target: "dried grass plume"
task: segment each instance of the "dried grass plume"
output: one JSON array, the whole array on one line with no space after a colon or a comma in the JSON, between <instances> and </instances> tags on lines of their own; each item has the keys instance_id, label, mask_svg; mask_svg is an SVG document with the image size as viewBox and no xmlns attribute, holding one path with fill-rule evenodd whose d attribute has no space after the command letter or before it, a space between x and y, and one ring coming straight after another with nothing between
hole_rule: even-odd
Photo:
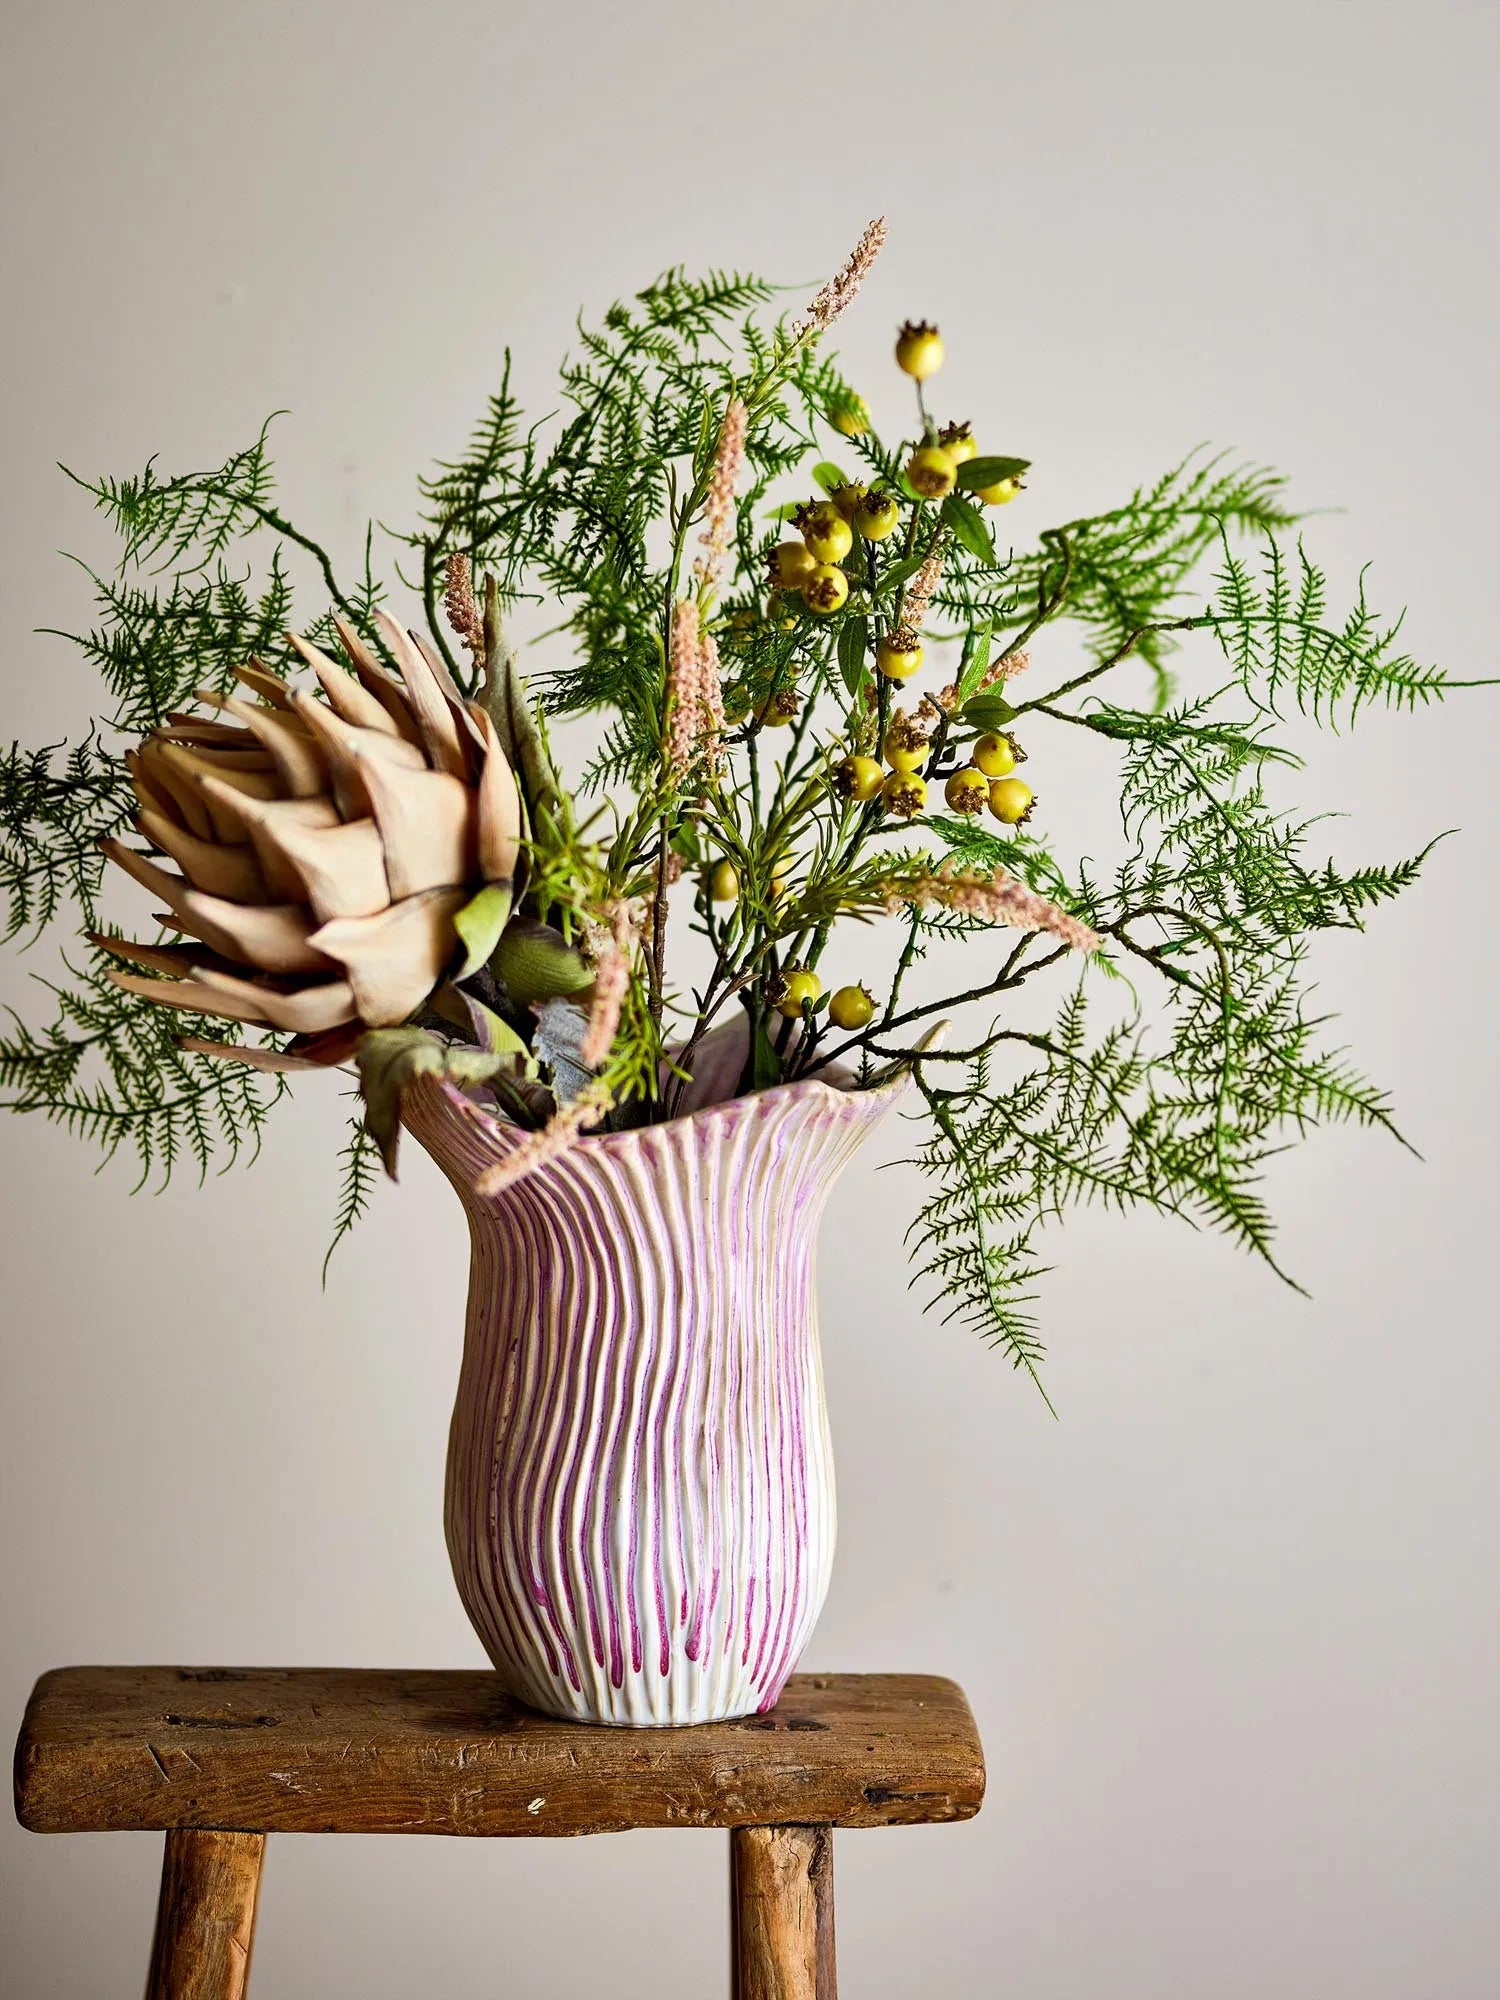
<instances>
[{"instance_id":1,"label":"dried grass plume","mask_svg":"<svg viewBox=\"0 0 1500 2000\"><path fill-rule=\"evenodd\" d=\"M832 326L853 301L883 246L886 235L885 218L877 217L869 223L845 264L831 281L823 287L809 305L805 319L798 323L797 332L823 331Z\"/></svg>"},{"instance_id":2,"label":"dried grass plume","mask_svg":"<svg viewBox=\"0 0 1500 2000\"><path fill-rule=\"evenodd\" d=\"M489 1167L475 1183L475 1194L485 1198L499 1194L526 1176L565 1154L584 1130L597 1125L612 1107L612 1096L601 1082L595 1081L557 1110L544 1128L527 1134L504 1159Z\"/></svg>"},{"instance_id":3,"label":"dried grass plume","mask_svg":"<svg viewBox=\"0 0 1500 2000\"><path fill-rule=\"evenodd\" d=\"M961 873L949 859L935 871L905 878L892 878L879 885L891 913L903 905L915 908L937 907L1030 931L1047 931L1075 949L1091 953L1100 949L1104 940L1092 928L998 867L992 875Z\"/></svg>"}]
</instances>

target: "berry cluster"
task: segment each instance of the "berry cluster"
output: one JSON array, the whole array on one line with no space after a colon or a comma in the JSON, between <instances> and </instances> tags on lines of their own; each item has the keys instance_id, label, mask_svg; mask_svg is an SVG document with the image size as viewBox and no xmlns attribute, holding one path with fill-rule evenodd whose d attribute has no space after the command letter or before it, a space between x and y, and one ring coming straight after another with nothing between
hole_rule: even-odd
<instances>
[{"instance_id":1,"label":"berry cluster","mask_svg":"<svg viewBox=\"0 0 1500 2000\"><path fill-rule=\"evenodd\" d=\"M792 624L798 606L819 618L837 614L848 604L851 586L847 565L862 544L879 545L899 527L903 509L896 493L850 480L803 504L792 518L800 539L782 541L767 554L771 621ZM967 421L936 427L929 416L922 387L941 369L945 348L938 328L925 322L906 322L896 336L895 363L916 384L921 437L903 468L906 498L919 504L945 501L962 485L964 497L992 507L1007 504L1024 489L1016 460L992 462L997 476L982 485L973 483L990 469ZM900 708L886 718L886 694L869 698L880 714L879 757L860 746L835 764L829 778L836 797L855 804L878 806L898 819L914 820L928 808L928 763L945 751L950 719L926 696L912 713ZM1027 754L1011 734L992 731L970 743L967 764L946 774L942 794L949 810L967 818L988 811L1005 826L1023 825L1036 805L1030 785L1014 773ZM782 973L777 1006L791 1020L825 1007L835 1026L856 1031L873 1019L874 1001L863 986L842 987L825 1001L821 979L811 967L795 964ZM925 654L915 609L912 622L898 622L876 637L874 687L903 685L920 672ZM783 683L755 711L761 728L787 727L803 712L803 698L795 686ZM864 399L849 393L826 412L832 427L847 438L863 437L872 426ZM739 880L731 864L722 861L709 872L708 893L713 901L732 901L738 896ZM972 463L975 469L961 481L958 468Z\"/></svg>"}]
</instances>

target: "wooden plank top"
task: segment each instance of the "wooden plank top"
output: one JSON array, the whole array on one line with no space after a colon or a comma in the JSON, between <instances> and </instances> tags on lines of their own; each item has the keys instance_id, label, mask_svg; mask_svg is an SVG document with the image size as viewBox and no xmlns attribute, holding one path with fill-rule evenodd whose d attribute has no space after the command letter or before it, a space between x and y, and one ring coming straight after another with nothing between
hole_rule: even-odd
<instances>
[{"instance_id":1,"label":"wooden plank top","mask_svg":"<svg viewBox=\"0 0 1500 2000\"><path fill-rule=\"evenodd\" d=\"M371 1832L482 1836L567 1836L646 1827L722 1827L818 1823L862 1827L963 1820L978 1812L984 1791L983 1753L966 1698L952 1680L916 1675L796 1675L773 1712L732 1722L677 1729L629 1730L590 1726L539 1716L505 1696L490 1672L162 1667L66 1667L43 1676L28 1705L16 1751L16 1806L21 1824L38 1832L218 1828L265 1832Z\"/></svg>"}]
</instances>

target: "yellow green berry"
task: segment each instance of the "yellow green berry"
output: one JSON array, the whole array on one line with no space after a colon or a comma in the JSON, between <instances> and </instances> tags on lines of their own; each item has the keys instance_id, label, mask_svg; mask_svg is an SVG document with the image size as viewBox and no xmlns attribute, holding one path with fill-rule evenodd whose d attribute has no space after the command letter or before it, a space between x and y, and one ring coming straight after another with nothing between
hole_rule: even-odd
<instances>
[{"instance_id":1,"label":"yellow green berry","mask_svg":"<svg viewBox=\"0 0 1500 2000\"><path fill-rule=\"evenodd\" d=\"M941 367L944 356L943 342L937 327L924 322L909 322L901 326L895 346L895 358L900 369L920 382L930 378Z\"/></svg>"},{"instance_id":2,"label":"yellow green berry","mask_svg":"<svg viewBox=\"0 0 1500 2000\"><path fill-rule=\"evenodd\" d=\"M777 689L761 703L756 712L757 719L764 728L775 728L789 725L801 711L802 697L794 686L784 686Z\"/></svg>"},{"instance_id":3,"label":"yellow green berry","mask_svg":"<svg viewBox=\"0 0 1500 2000\"><path fill-rule=\"evenodd\" d=\"M861 537L868 542L880 542L890 535L899 523L900 515L899 504L893 495L877 489L864 495L856 512L854 524Z\"/></svg>"},{"instance_id":4,"label":"yellow green berry","mask_svg":"<svg viewBox=\"0 0 1500 2000\"><path fill-rule=\"evenodd\" d=\"M989 779L1004 778L1014 771L1023 754L1012 737L1003 733L988 733L978 738L971 750L972 763Z\"/></svg>"},{"instance_id":5,"label":"yellow green berry","mask_svg":"<svg viewBox=\"0 0 1500 2000\"><path fill-rule=\"evenodd\" d=\"M1003 777L992 782L989 789L989 801L990 811L996 819L1007 825L1022 825L1028 820L1036 803L1031 789L1021 778Z\"/></svg>"},{"instance_id":6,"label":"yellow green berry","mask_svg":"<svg viewBox=\"0 0 1500 2000\"><path fill-rule=\"evenodd\" d=\"M951 454L940 445L921 446L911 455L906 468L906 477L914 492L924 499L940 499L951 493L956 482L956 464Z\"/></svg>"},{"instance_id":7,"label":"yellow green berry","mask_svg":"<svg viewBox=\"0 0 1500 2000\"><path fill-rule=\"evenodd\" d=\"M779 545L771 551L768 560L769 570L773 583L786 590L800 590L817 565L817 560L803 542L787 542Z\"/></svg>"},{"instance_id":8,"label":"yellow green berry","mask_svg":"<svg viewBox=\"0 0 1500 2000\"><path fill-rule=\"evenodd\" d=\"M713 902L733 902L739 895L739 875L733 864L726 859L721 859L711 869L709 879L709 895Z\"/></svg>"},{"instance_id":9,"label":"yellow green berry","mask_svg":"<svg viewBox=\"0 0 1500 2000\"><path fill-rule=\"evenodd\" d=\"M854 438L869 432L871 421L868 406L858 394L851 393L833 403L828 410L828 420L831 426L843 436Z\"/></svg>"},{"instance_id":10,"label":"yellow green berry","mask_svg":"<svg viewBox=\"0 0 1500 2000\"><path fill-rule=\"evenodd\" d=\"M887 808L899 818L912 819L924 810L928 788L925 781L918 773L896 770L884 781L883 794Z\"/></svg>"},{"instance_id":11,"label":"yellow green berry","mask_svg":"<svg viewBox=\"0 0 1500 2000\"><path fill-rule=\"evenodd\" d=\"M946 782L944 796L949 808L967 818L981 814L989 802L990 784L981 770L971 766L955 771Z\"/></svg>"},{"instance_id":12,"label":"yellow green berry","mask_svg":"<svg viewBox=\"0 0 1500 2000\"><path fill-rule=\"evenodd\" d=\"M948 451L956 464L965 462L977 456L978 446L968 422L948 424L940 431L938 441L940 446Z\"/></svg>"},{"instance_id":13,"label":"yellow green berry","mask_svg":"<svg viewBox=\"0 0 1500 2000\"><path fill-rule=\"evenodd\" d=\"M841 797L859 802L865 802L875 797L883 785L885 774L880 764L871 757L855 754L843 759L834 769L831 782L836 793Z\"/></svg>"},{"instance_id":14,"label":"yellow green berry","mask_svg":"<svg viewBox=\"0 0 1500 2000\"><path fill-rule=\"evenodd\" d=\"M848 580L842 570L830 564L820 564L813 571L803 586L803 599L809 610L824 616L837 612L847 600L849 592ZM847 524L842 524L847 534Z\"/></svg>"},{"instance_id":15,"label":"yellow green berry","mask_svg":"<svg viewBox=\"0 0 1500 2000\"><path fill-rule=\"evenodd\" d=\"M837 505L829 500L810 504L799 512L796 523L805 545L815 564L825 565L836 563L849 553L853 540L853 529Z\"/></svg>"},{"instance_id":16,"label":"yellow green berry","mask_svg":"<svg viewBox=\"0 0 1500 2000\"><path fill-rule=\"evenodd\" d=\"M989 505L1003 505L1014 499L1023 489L1023 483L1019 475L1012 475L983 488L974 489L973 497Z\"/></svg>"},{"instance_id":17,"label":"yellow green berry","mask_svg":"<svg viewBox=\"0 0 1500 2000\"><path fill-rule=\"evenodd\" d=\"M834 1025L846 1031L856 1031L866 1026L874 1016L875 1008L874 998L862 984L842 986L831 995L829 1006L829 1016Z\"/></svg>"},{"instance_id":18,"label":"yellow green berry","mask_svg":"<svg viewBox=\"0 0 1500 2000\"><path fill-rule=\"evenodd\" d=\"M882 746L882 753L893 772L910 774L920 771L927 761L930 751L930 742L924 737L912 732L899 719L888 728Z\"/></svg>"},{"instance_id":19,"label":"yellow green berry","mask_svg":"<svg viewBox=\"0 0 1500 2000\"><path fill-rule=\"evenodd\" d=\"M910 627L902 626L881 637L877 643L876 664L881 676L894 681L901 681L909 678L919 670L923 657L923 648L919 636Z\"/></svg>"},{"instance_id":20,"label":"yellow green berry","mask_svg":"<svg viewBox=\"0 0 1500 2000\"><path fill-rule=\"evenodd\" d=\"M822 982L818 975L808 968L797 967L788 969L781 982L781 992L776 1005L782 1015L794 1019L801 1018L805 1003L815 1002L822 994Z\"/></svg>"}]
</instances>

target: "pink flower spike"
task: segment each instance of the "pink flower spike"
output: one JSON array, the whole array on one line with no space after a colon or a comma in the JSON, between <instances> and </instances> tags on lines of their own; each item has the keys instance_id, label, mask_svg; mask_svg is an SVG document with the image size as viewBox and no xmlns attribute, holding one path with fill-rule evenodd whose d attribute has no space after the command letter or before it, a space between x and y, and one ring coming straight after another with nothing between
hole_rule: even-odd
<instances>
[{"instance_id":1,"label":"pink flower spike","mask_svg":"<svg viewBox=\"0 0 1500 2000\"><path fill-rule=\"evenodd\" d=\"M735 488L744 460L748 413L744 402L737 397L730 401L722 424L704 510L704 528L700 539L706 552L695 562L695 574L706 588L714 583L733 539Z\"/></svg>"},{"instance_id":2,"label":"pink flower spike","mask_svg":"<svg viewBox=\"0 0 1500 2000\"><path fill-rule=\"evenodd\" d=\"M870 222L845 264L833 279L823 287L809 305L805 319L796 325L798 334L812 330L823 331L832 326L853 301L869 272L885 241L887 224L882 216Z\"/></svg>"},{"instance_id":3,"label":"pink flower spike","mask_svg":"<svg viewBox=\"0 0 1500 2000\"><path fill-rule=\"evenodd\" d=\"M1074 949L1092 953L1102 948L1103 938L1089 926L998 867L991 876L958 874L950 858L935 871L906 878L892 878L880 885L889 909L937 907L1025 930L1050 932Z\"/></svg>"},{"instance_id":4,"label":"pink flower spike","mask_svg":"<svg viewBox=\"0 0 1500 2000\"><path fill-rule=\"evenodd\" d=\"M559 1157L572 1146L585 1128L595 1126L613 1106L609 1092L597 1080L557 1110L544 1128L527 1134L502 1160L489 1167L475 1183L475 1194L487 1199L504 1191L521 1179Z\"/></svg>"}]
</instances>

